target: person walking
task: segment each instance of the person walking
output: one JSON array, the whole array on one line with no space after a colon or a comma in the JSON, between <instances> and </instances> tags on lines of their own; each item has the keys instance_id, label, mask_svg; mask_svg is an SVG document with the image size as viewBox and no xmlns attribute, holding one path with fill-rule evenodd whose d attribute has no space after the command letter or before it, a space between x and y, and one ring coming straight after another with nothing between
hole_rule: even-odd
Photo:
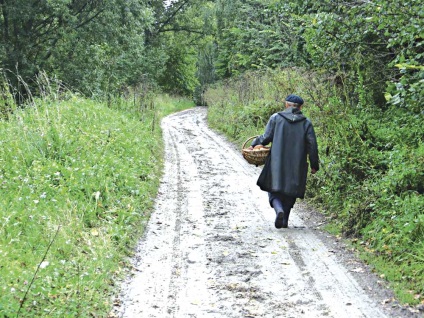
<instances>
[{"instance_id":1,"label":"person walking","mask_svg":"<svg viewBox=\"0 0 424 318\"><path fill-rule=\"evenodd\" d=\"M290 93L285 100L285 108L282 112L275 113L270 117L265 129L264 134L253 140L249 149L259 145L265 146L272 142L270 154L268 156L263 169L258 179L257 184L262 190L268 192L269 202L276 212L275 228L287 228L290 213L295 203L297 198L304 198L308 169L308 156L312 175L319 171L319 161L317 141L313 126L310 120L303 115L301 111L304 100L299 96Z\"/></svg>"}]
</instances>

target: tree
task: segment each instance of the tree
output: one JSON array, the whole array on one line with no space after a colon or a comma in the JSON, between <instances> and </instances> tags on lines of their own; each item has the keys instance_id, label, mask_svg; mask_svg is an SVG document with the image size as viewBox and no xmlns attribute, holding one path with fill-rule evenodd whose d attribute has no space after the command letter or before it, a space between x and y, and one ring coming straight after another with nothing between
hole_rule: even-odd
<instances>
[{"instance_id":1,"label":"tree","mask_svg":"<svg viewBox=\"0 0 424 318\"><path fill-rule=\"evenodd\" d=\"M3 52L1 56L3 69L8 71L9 80L18 87L17 74L30 85L35 76L42 70L58 75L65 82L86 93L109 89L114 89L127 81L135 80L138 76L143 65L144 36L145 30L150 28L153 21L151 11L141 0L84 0L80 1L70 0L55 1L41 0L0 0L1 10L0 26L2 34L1 45Z\"/></svg>"},{"instance_id":2,"label":"tree","mask_svg":"<svg viewBox=\"0 0 424 318\"><path fill-rule=\"evenodd\" d=\"M302 38L299 34L300 16L294 15L288 3L274 0L261 1L257 0L240 1L218 1L217 3L218 42L219 48L217 66L219 74L223 77L235 75L250 69L273 68L304 64L305 59L302 49Z\"/></svg>"},{"instance_id":3,"label":"tree","mask_svg":"<svg viewBox=\"0 0 424 318\"><path fill-rule=\"evenodd\" d=\"M387 108L387 100L392 104L400 105L417 113L423 102L421 93L423 86L423 45L424 13L421 1L409 0L405 3L383 0L372 1L358 0L340 2L329 0L316 1L248 0L225 1L217 0L218 48L217 71L221 77L229 77L252 69L275 68L291 66L300 66L321 70L332 76L335 84L349 92L349 98L352 105L358 104L364 107L374 107Z\"/></svg>"},{"instance_id":4,"label":"tree","mask_svg":"<svg viewBox=\"0 0 424 318\"><path fill-rule=\"evenodd\" d=\"M213 35L215 31L214 14L214 6L212 1L197 0L193 1L183 0L173 2L169 7L155 5L156 21L154 30L149 35L149 45L150 49L160 47L165 48L164 52L167 56L164 62L165 67L162 72L156 74L152 74L157 80L160 86L168 92L191 96L202 89L201 87L205 85L214 78L213 74L214 70L213 63L205 59L206 52L213 53L210 49L214 40ZM203 72L198 72L200 67ZM206 71L209 75L204 75Z\"/></svg>"}]
</instances>

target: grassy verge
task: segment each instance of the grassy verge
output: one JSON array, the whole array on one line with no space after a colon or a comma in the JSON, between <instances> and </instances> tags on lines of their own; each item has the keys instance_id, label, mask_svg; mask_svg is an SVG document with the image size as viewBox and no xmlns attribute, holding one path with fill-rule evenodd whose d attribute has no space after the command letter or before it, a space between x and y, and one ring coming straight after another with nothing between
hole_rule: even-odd
<instances>
[{"instance_id":1,"label":"grassy verge","mask_svg":"<svg viewBox=\"0 0 424 318\"><path fill-rule=\"evenodd\" d=\"M120 273L126 256L130 254L148 218L158 186L162 167L162 143L159 122L162 117L172 112L194 106L190 101L164 96L156 97L152 108L141 111L125 110L125 101L120 103L120 109L115 109L113 104L105 104L73 96L65 101L36 101L33 106L9 116L9 120L0 122L0 261L0 310L2 317L106 317L111 305L109 296L113 291L114 280Z\"/></svg>"},{"instance_id":2,"label":"grassy verge","mask_svg":"<svg viewBox=\"0 0 424 318\"><path fill-rule=\"evenodd\" d=\"M397 296L402 303L417 305L424 302L424 139L422 128L423 113L416 114L389 105L385 111L367 102L367 91L349 92L337 86L322 75L298 69L258 73L246 73L241 77L209 88L205 95L208 106L208 120L211 126L221 131L240 146L249 137L263 133L267 120L271 114L282 109L284 97L295 92L305 98L304 113L312 120L317 134L320 151L321 171L308 179L307 200L327 215L332 224L327 227L332 233L359 240L358 249L365 260L375 267L376 271L390 282Z\"/></svg>"}]
</instances>

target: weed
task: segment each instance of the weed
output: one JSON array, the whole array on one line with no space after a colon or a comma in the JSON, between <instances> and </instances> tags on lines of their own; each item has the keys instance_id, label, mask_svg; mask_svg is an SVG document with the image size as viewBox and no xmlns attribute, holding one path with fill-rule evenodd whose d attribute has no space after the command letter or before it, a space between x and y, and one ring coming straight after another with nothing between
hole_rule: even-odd
<instances>
[{"instance_id":1,"label":"weed","mask_svg":"<svg viewBox=\"0 0 424 318\"><path fill-rule=\"evenodd\" d=\"M6 120L0 122L0 220L0 257L2 265L0 269L0 310L4 316L50 317L106 316L112 305L109 295L113 292L114 281L122 271L126 256L130 255L149 215L158 186L162 168L162 141L159 120L171 112L193 106L190 102L166 96L152 97L154 108L140 112L132 110L133 100L122 99L118 109L109 104L81 98L74 95L65 100L34 99L30 107L11 112Z\"/></svg>"}]
</instances>

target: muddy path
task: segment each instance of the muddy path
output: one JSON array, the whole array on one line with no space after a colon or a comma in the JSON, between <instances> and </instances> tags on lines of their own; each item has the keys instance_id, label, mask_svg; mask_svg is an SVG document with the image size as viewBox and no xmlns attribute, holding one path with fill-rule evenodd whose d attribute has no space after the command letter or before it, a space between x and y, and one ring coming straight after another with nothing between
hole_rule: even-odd
<instances>
[{"instance_id":1,"label":"muddy path","mask_svg":"<svg viewBox=\"0 0 424 318\"><path fill-rule=\"evenodd\" d=\"M206 108L199 107L172 115L164 119L162 124L166 146L166 161L164 174L156 204L145 234L138 247L132 275L123 285L113 316L124 317L303 317L414 317L412 313L394 303L390 292L366 266L357 261L343 243L321 231L322 220L302 203L296 203L287 229L275 229L274 224L275 214L268 204L267 195L255 185L260 169L245 162L237 149L207 127L206 122Z\"/></svg>"}]
</instances>

